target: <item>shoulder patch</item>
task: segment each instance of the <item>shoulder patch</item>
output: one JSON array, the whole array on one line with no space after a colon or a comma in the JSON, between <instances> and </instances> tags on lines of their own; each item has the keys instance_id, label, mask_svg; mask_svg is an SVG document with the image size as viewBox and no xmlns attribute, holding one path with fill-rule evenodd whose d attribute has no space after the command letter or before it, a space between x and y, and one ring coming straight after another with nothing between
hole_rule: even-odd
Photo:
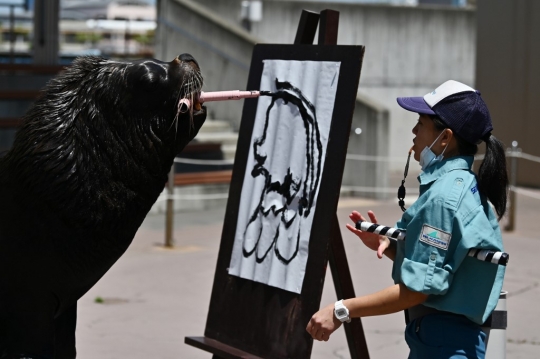
<instances>
[{"instance_id":1,"label":"shoulder patch","mask_svg":"<svg viewBox=\"0 0 540 359\"><path fill-rule=\"evenodd\" d=\"M475 186L471 188L471 191L474 195L477 191L478 193L478 187L476 184Z\"/></svg>"},{"instance_id":2,"label":"shoulder patch","mask_svg":"<svg viewBox=\"0 0 540 359\"><path fill-rule=\"evenodd\" d=\"M432 246L446 250L448 249L451 238L451 234L443 231L437 228L424 224L420 236L420 241Z\"/></svg>"}]
</instances>

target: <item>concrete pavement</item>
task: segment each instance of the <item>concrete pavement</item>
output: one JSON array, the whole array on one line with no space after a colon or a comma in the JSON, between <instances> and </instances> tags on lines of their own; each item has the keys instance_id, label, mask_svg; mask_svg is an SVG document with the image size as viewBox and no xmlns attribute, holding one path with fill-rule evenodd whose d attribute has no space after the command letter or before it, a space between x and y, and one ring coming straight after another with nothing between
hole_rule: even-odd
<instances>
[{"instance_id":1,"label":"concrete pavement","mask_svg":"<svg viewBox=\"0 0 540 359\"><path fill-rule=\"evenodd\" d=\"M78 359L115 359L120 358L143 359L211 358L211 354L184 344L184 336L201 336L204 332L225 210L223 206L209 211L185 212L175 214L175 250L164 249L164 215L150 215L142 225L131 247L95 287L90 290L79 302L77 333ZM504 288L509 292L507 304L508 310L507 359L540 359L540 307L538 303L540 292L540 262L538 258L540 251L540 200L518 195L518 207L515 233L504 232L505 249L510 255ZM339 204L338 213L356 294L368 294L393 284L390 276L391 262L385 258L380 260L345 229L349 212L355 209L364 213L369 209L375 210L380 223L392 225L402 213L395 201L379 201L344 197ZM404 321L402 312L386 316L362 319L371 359L407 358L408 349L403 337ZM314 342L312 359L350 358L343 329L339 329L327 343ZM323 292L322 305L336 301L331 275L328 271Z\"/></svg>"}]
</instances>

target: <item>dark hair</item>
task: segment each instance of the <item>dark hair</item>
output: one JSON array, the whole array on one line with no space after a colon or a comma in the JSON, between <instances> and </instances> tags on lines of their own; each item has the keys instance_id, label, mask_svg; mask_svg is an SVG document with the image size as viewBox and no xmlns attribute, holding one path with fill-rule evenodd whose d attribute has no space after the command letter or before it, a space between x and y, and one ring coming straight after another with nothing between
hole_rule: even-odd
<instances>
[{"instance_id":1,"label":"dark hair","mask_svg":"<svg viewBox=\"0 0 540 359\"><path fill-rule=\"evenodd\" d=\"M479 192L487 196L488 200L493 204L499 220L505 215L506 209L508 186L509 184L506 167L506 157L503 143L490 134L486 141L486 151L484 159L481 164L477 176ZM456 138L459 155L475 155L478 150L478 146L467 141L454 132L454 137ZM434 123L435 128L441 131L448 127L438 116L430 116Z\"/></svg>"}]
</instances>

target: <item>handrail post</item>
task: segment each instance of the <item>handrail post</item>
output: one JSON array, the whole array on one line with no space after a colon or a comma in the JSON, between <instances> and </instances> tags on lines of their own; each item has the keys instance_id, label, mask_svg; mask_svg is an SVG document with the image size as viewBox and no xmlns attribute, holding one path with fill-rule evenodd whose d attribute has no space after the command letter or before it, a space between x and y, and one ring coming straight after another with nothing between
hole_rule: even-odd
<instances>
[{"instance_id":1,"label":"handrail post","mask_svg":"<svg viewBox=\"0 0 540 359\"><path fill-rule=\"evenodd\" d=\"M510 176L509 180L510 184L510 188L508 202L508 221L505 227L505 231L513 231L515 228L515 222L516 200L516 193L515 188L517 181L517 161L521 150L518 146L518 141L512 141L512 147L506 152L511 156L510 163Z\"/></svg>"},{"instance_id":2,"label":"handrail post","mask_svg":"<svg viewBox=\"0 0 540 359\"><path fill-rule=\"evenodd\" d=\"M169 173L167 185L166 215L166 222L165 245L166 248L171 248L175 245L173 244L174 214L174 201L173 197L174 191L174 183L175 165L174 162Z\"/></svg>"}]
</instances>

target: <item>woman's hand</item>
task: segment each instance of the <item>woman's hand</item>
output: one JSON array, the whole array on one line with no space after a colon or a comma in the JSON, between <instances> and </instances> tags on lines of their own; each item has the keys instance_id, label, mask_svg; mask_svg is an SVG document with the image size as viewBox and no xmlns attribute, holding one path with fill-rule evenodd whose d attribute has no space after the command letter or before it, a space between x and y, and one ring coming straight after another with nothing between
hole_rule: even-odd
<instances>
[{"instance_id":1,"label":"woman's hand","mask_svg":"<svg viewBox=\"0 0 540 359\"><path fill-rule=\"evenodd\" d=\"M334 312L334 304L331 304L321 309L316 313L312 317L306 328L307 332L311 335L313 339L321 341L328 341L331 334L340 327L342 323L335 317Z\"/></svg>"},{"instance_id":2,"label":"woman's hand","mask_svg":"<svg viewBox=\"0 0 540 359\"><path fill-rule=\"evenodd\" d=\"M346 226L350 231L358 236L367 247L377 252L378 259L382 258L385 251L390 245L391 241L387 237L380 235L368 232L366 232L356 229L354 225L347 224ZM366 221L366 220L358 211L353 211L349 216L355 225L358 220ZM377 220L375 215L372 211L368 211L368 215L370 218L370 222L377 223Z\"/></svg>"}]
</instances>

